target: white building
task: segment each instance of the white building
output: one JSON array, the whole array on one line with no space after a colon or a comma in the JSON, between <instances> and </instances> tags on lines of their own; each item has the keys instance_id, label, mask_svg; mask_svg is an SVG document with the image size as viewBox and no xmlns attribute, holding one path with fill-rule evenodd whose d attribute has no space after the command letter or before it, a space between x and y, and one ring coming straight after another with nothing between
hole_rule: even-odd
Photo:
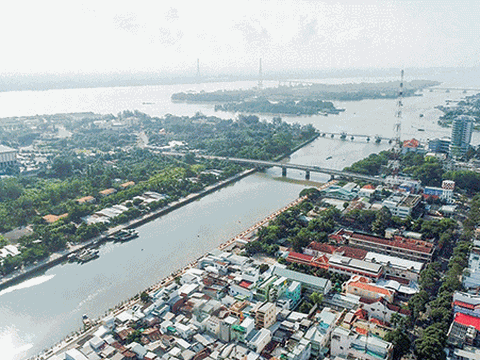
<instances>
[{"instance_id":1,"label":"white building","mask_svg":"<svg viewBox=\"0 0 480 360\"><path fill-rule=\"evenodd\" d=\"M411 215L414 209L420 204L421 200L421 196L419 195L406 194L398 193L393 193L390 197L386 199L382 202L382 206L387 207L393 216L397 216L403 219Z\"/></svg>"},{"instance_id":2,"label":"white building","mask_svg":"<svg viewBox=\"0 0 480 360\"><path fill-rule=\"evenodd\" d=\"M14 149L3 145L0 145L0 168L15 164L16 162L17 150Z\"/></svg>"},{"instance_id":3,"label":"white building","mask_svg":"<svg viewBox=\"0 0 480 360\"><path fill-rule=\"evenodd\" d=\"M263 328L261 328L249 342L248 345L252 350L258 353L260 353L271 340L272 336L271 331L267 329Z\"/></svg>"},{"instance_id":4,"label":"white building","mask_svg":"<svg viewBox=\"0 0 480 360\"><path fill-rule=\"evenodd\" d=\"M386 255L373 252L368 252L364 259L364 261L380 264L384 267L385 274L399 278L405 279L411 281L418 281L419 275L423 267L424 263L416 261L408 260L393 256Z\"/></svg>"},{"instance_id":5,"label":"white building","mask_svg":"<svg viewBox=\"0 0 480 360\"><path fill-rule=\"evenodd\" d=\"M387 360L392 358L393 346L392 344L374 336L367 336L361 335L353 331L340 327L336 327L332 333L330 351L332 357L339 356L346 358L355 358L367 360Z\"/></svg>"}]
</instances>

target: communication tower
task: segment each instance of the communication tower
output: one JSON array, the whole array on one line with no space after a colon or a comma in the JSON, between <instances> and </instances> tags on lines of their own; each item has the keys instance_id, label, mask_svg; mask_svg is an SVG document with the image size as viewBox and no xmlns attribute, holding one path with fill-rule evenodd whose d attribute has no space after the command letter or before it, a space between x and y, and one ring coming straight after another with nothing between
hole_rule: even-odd
<instances>
[{"instance_id":1,"label":"communication tower","mask_svg":"<svg viewBox=\"0 0 480 360\"><path fill-rule=\"evenodd\" d=\"M395 177L398 175L400 167L400 161L402 148L401 135L402 112L403 102L403 89L404 75L404 71L402 68L401 73L401 78L399 87L399 91L397 99L397 105L395 114L396 120L394 127L394 143L393 152L392 173Z\"/></svg>"},{"instance_id":2,"label":"communication tower","mask_svg":"<svg viewBox=\"0 0 480 360\"><path fill-rule=\"evenodd\" d=\"M398 96L397 101L397 107L395 115L396 119L396 122L394 126L395 136L394 141L395 139L395 146L399 152L401 149L401 128L402 118L403 96L403 90L404 74L404 70L401 70L401 77Z\"/></svg>"}]
</instances>

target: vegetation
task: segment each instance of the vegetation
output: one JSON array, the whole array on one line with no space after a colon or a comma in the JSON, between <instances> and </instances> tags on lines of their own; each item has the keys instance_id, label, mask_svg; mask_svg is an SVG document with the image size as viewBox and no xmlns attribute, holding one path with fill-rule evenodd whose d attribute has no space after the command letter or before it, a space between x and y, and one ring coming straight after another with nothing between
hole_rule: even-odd
<instances>
[{"instance_id":1,"label":"vegetation","mask_svg":"<svg viewBox=\"0 0 480 360\"><path fill-rule=\"evenodd\" d=\"M238 90L207 92L202 91L197 93L176 93L171 96L173 101L198 102L216 102L220 103L229 102L241 102L259 96L263 97L276 101L286 100L290 101L297 100L327 100L350 101L369 99L376 99L397 98L398 94L399 82L395 81L394 82L374 83L348 84L326 85L328 84L300 84L292 86L279 86L274 88ZM438 82L426 80L419 80L405 83L404 96L416 96L414 93L427 87L438 85Z\"/></svg>"},{"instance_id":2,"label":"vegetation","mask_svg":"<svg viewBox=\"0 0 480 360\"><path fill-rule=\"evenodd\" d=\"M21 255L7 258L0 269L0 273L8 273L23 264L31 264L46 257L53 252L65 249L68 245L88 240L102 233L108 226L104 224L85 225L81 219L94 212L116 204L124 203L129 209L111 220L109 227L121 224L154 210L189 194L202 191L205 187L240 172L243 168L235 164L213 160L198 160L188 153L183 159L161 156L156 149L175 141L183 150L199 150L213 155L235 156L270 160L287 155L292 149L316 135L313 126L289 125L278 118L271 123L261 121L255 116L241 116L236 120L224 120L199 114L191 118L168 115L163 118L154 118L138 112L125 111L115 116L106 116L87 113L45 117L45 123L32 116L27 122L18 122L21 132L0 128L0 138L10 139L7 143L11 146L23 145L47 133L52 135L50 141L34 154L27 151L21 156L34 158L42 155L47 161L38 165L35 176L16 176L0 180L0 232L5 232L20 226L33 225L33 234L19 240ZM141 200L133 198L151 190L164 195L162 200L143 205ZM137 132L141 129L150 142L151 147L139 146ZM47 215L58 215L67 214L62 219L50 224L42 218ZM60 125L72 133L70 137L56 137ZM97 202L78 202L77 198L93 196ZM114 189L116 193L102 197L101 190ZM118 129L109 125L113 123L124 124ZM35 127L24 126L32 122ZM121 185L130 181L129 187ZM39 127L42 132L36 136Z\"/></svg>"},{"instance_id":3,"label":"vegetation","mask_svg":"<svg viewBox=\"0 0 480 360\"><path fill-rule=\"evenodd\" d=\"M215 110L218 111L243 112L251 113L268 114L302 115L314 115L320 113L338 114L341 110L335 108L332 102L317 100L302 100L296 101L292 100L288 101L271 102L265 98L259 99L232 103L231 102L221 105L215 105Z\"/></svg>"}]
</instances>

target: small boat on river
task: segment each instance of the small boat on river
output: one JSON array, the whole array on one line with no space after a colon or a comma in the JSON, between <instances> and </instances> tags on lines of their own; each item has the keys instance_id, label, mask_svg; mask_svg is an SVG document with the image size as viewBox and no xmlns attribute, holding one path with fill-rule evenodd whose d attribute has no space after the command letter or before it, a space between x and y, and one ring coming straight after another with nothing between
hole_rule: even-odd
<instances>
[{"instance_id":1,"label":"small boat on river","mask_svg":"<svg viewBox=\"0 0 480 360\"><path fill-rule=\"evenodd\" d=\"M117 242L123 242L128 241L134 238L138 237L138 232L134 229L123 229L112 235L112 239Z\"/></svg>"}]
</instances>

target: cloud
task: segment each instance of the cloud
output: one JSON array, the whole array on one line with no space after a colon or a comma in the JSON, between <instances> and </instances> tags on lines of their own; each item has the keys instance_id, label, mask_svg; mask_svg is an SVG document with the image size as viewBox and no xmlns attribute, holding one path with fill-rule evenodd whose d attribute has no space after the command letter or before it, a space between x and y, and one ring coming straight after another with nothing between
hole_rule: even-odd
<instances>
[{"instance_id":1,"label":"cloud","mask_svg":"<svg viewBox=\"0 0 480 360\"><path fill-rule=\"evenodd\" d=\"M120 29L128 32L137 33L137 32L141 26L140 25L137 20L135 15L131 14L127 14L123 15L118 15L114 17L114 22L116 26Z\"/></svg>"}]
</instances>

